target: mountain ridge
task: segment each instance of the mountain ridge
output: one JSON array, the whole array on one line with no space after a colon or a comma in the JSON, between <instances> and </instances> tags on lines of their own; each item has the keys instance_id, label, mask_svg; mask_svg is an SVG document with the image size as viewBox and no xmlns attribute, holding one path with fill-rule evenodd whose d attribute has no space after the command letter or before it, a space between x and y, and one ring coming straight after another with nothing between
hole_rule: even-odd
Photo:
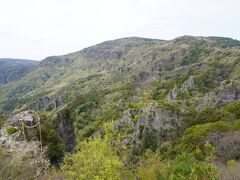
<instances>
[{"instance_id":1,"label":"mountain ridge","mask_svg":"<svg viewBox=\"0 0 240 180\"><path fill-rule=\"evenodd\" d=\"M150 179L192 179L193 175L197 179L213 179L219 177L229 178L229 170L232 177L238 177L240 141L240 54L239 41L227 38L183 36L167 41L139 38L125 38L104 42L67 55L46 57L37 67L19 80L0 86L0 121L5 123L0 131L7 138L19 142L15 137L22 138L21 128L13 126L7 122L18 122L18 117L26 114L26 121L29 116L39 115L43 132L43 146L47 148L46 154L52 165L59 165L62 167L56 171L58 177L62 177L62 172L67 177L79 178L78 172L87 177L96 177L96 173L102 172L102 166L107 173L104 177L109 178L109 171L119 175L117 179L127 179L131 178ZM7 121L2 120L5 115L10 117ZM238 171L233 171L229 168L229 164ZM8 143L4 146L8 152ZM41 165L35 164L41 170ZM30 157L30 162L35 160ZM25 162L24 158L19 162ZM114 162L110 166L108 162ZM22 171L27 167L23 166Z\"/></svg>"},{"instance_id":2,"label":"mountain ridge","mask_svg":"<svg viewBox=\"0 0 240 180\"><path fill-rule=\"evenodd\" d=\"M39 63L38 61L23 59L4 58L0 58L0 73L1 71L0 80L0 84L6 84L10 82L15 80L15 81L20 79L28 73L32 71L38 64Z\"/></svg>"}]
</instances>

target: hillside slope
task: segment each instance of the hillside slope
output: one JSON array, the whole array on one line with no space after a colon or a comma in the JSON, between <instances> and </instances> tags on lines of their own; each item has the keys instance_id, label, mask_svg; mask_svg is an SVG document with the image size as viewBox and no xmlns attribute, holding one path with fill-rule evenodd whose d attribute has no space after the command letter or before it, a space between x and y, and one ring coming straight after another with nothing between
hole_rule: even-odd
<instances>
[{"instance_id":1,"label":"hillside slope","mask_svg":"<svg viewBox=\"0 0 240 180\"><path fill-rule=\"evenodd\" d=\"M21 97L19 104L23 100L30 97L33 98L33 102L37 102L40 97L50 94L52 96L58 93L62 94L66 89L77 85L82 90L82 85L91 83L92 87L85 85L84 91L88 91L92 88L106 88L109 84L116 83L124 83L132 81L146 81L149 79L157 79L160 75L169 76L173 76L182 69L196 68L207 63L213 63L218 59L222 63L229 53L228 61L238 58L238 51L236 42L233 39L233 44L227 48L222 45L223 41L219 42L220 38L210 37L209 38L185 36L170 41L166 41L138 38L127 38L104 42L95 46L90 47L78 52L56 57L49 57L42 61L36 69L17 83L11 84L5 87L0 88L1 95L0 100L12 99Z\"/></svg>"},{"instance_id":2,"label":"hillside slope","mask_svg":"<svg viewBox=\"0 0 240 180\"><path fill-rule=\"evenodd\" d=\"M45 137L45 145L49 147L49 157L53 164L61 162L64 152L72 152L76 143L80 151L65 157L61 169L63 173L73 179L81 178L90 179L97 178L100 172L102 178L113 177L120 179L129 179L133 178L148 179L210 179L220 177L227 178L230 174L237 178L239 154L240 110L240 42L231 38L183 36L169 41L133 37L107 41L84 49L80 51L62 56L47 57L32 71L18 81L0 87L0 107L3 112L17 112L30 109L37 111L41 115ZM233 170L227 167L232 163ZM86 162L85 166L81 165Z\"/></svg>"},{"instance_id":3,"label":"hillside slope","mask_svg":"<svg viewBox=\"0 0 240 180\"><path fill-rule=\"evenodd\" d=\"M8 59L0 58L0 84L6 84L12 81L15 81L20 79L35 68L38 64L40 62L36 61L29 60L15 59Z\"/></svg>"}]
</instances>

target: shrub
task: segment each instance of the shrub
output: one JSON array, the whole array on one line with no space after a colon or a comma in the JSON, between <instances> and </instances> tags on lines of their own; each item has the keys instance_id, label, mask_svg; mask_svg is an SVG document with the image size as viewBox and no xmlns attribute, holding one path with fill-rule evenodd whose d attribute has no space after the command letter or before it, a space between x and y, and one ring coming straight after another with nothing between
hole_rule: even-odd
<instances>
[{"instance_id":1,"label":"shrub","mask_svg":"<svg viewBox=\"0 0 240 180\"><path fill-rule=\"evenodd\" d=\"M195 159L193 153L184 153L177 155L177 157L166 166L168 167L162 168L159 172L159 179L187 179L191 180L200 179L216 179L217 177L217 172L216 168L213 164L209 163L202 162Z\"/></svg>"},{"instance_id":2,"label":"shrub","mask_svg":"<svg viewBox=\"0 0 240 180\"><path fill-rule=\"evenodd\" d=\"M192 125L209 123L210 122L214 122L218 121L222 119L223 115L221 112L221 111L211 108L208 108L201 111L201 112L197 114L193 120L194 121L190 124Z\"/></svg>"},{"instance_id":3,"label":"shrub","mask_svg":"<svg viewBox=\"0 0 240 180\"><path fill-rule=\"evenodd\" d=\"M190 128L186 129L183 136L178 143L178 145L182 146L185 149L193 150L195 147L201 144L211 135L215 133L226 132L236 131L240 129L240 120L238 120L234 122L224 121L219 121L212 123L208 123L201 125L197 125Z\"/></svg>"},{"instance_id":4,"label":"shrub","mask_svg":"<svg viewBox=\"0 0 240 180\"><path fill-rule=\"evenodd\" d=\"M41 121L41 125L42 135L43 145L48 147L48 156L50 160L53 164L57 164L63 157L65 148L65 146L62 139L59 135L56 130L56 127L51 119L44 114L40 114Z\"/></svg>"},{"instance_id":5,"label":"shrub","mask_svg":"<svg viewBox=\"0 0 240 180\"><path fill-rule=\"evenodd\" d=\"M178 179L182 180L187 179L191 180L200 179L216 179L217 173L216 167L212 164L201 161L196 160L193 153L188 153L184 152L186 153L181 153L177 155L175 159L171 160L168 159L164 160L160 160L158 157L154 156L148 157L148 159L144 159L140 164L138 168L137 169L137 177L138 177L143 180L151 179L155 180L160 179L164 180L173 179Z\"/></svg>"},{"instance_id":6,"label":"shrub","mask_svg":"<svg viewBox=\"0 0 240 180\"><path fill-rule=\"evenodd\" d=\"M137 114L133 117L133 122L135 123L139 120L140 116L141 115Z\"/></svg>"},{"instance_id":7,"label":"shrub","mask_svg":"<svg viewBox=\"0 0 240 180\"><path fill-rule=\"evenodd\" d=\"M11 135L18 131L18 129L13 127L9 127L8 129L7 127L7 132L10 136Z\"/></svg>"},{"instance_id":8,"label":"shrub","mask_svg":"<svg viewBox=\"0 0 240 180\"><path fill-rule=\"evenodd\" d=\"M117 155L110 145L111 141L111 134L109 134L109 130L105 130L105 136L103 139L100 137L96 137L88 141L81 142L78 148L78 152L74 154L68 155L64 158L64 162L61 167L62 170L66 176L70 179L120 179L120 168L122 167L122 163L118 159Z\"/></svg>"},{"instance_id":9,"label":"shrub","mask_svg":"<svg viewBox=\"0 0 240 180\"><path fill-rule=\"evenodd\" d=\"M225 114L230 115L230 114L234 116L233 118L235 119L239 119L240 117L240 102L233 102L235 103L228 104L224 109Z\"/></svg>"}]
</instances>

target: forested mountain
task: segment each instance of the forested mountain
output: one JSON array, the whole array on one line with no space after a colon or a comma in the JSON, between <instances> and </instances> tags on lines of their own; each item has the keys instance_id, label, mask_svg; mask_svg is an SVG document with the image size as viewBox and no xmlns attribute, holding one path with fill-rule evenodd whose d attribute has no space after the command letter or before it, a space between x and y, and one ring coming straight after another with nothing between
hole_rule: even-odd
<instances>
[{"instance_id":1,"label":"forested mountain","mask_svg":"<svg viewBox=\"0 0 240 180\"><path fill-rule=\"evenodd\" d=\"M231 176L239 179L240 125L240 41L229 38L183 36L169 41L134 37L108 41L89 47L77 52L61 56L48 57L17 81L11 82L5 85L0 85L0 104L3 124L2 132L8 128L7 122L15 122L15 116L29 110L36 112L41 117L43 136L43 145L49 149L45 151L52 164L60 168L52 176L50 170L43 171L50 177L67 177L67 179L169 179L209 179L218 178L226 179ZM31 171L26 175L35 177L37 172ZM13 136L22 130L17 129L8 136ZM22 167L22 174L26 173L28 167ZM1 153L2 159L6 158L5 154ZM3 172L7 178L9 172ZM3 145L3 152L8 147ZM19 165L22 165L24 160L20 160ZM64 157L67 152L73 153ZM13 178L16 173L10 173ZM2 137L9 138L6 134Z\"/></svg>"}]
</instances>

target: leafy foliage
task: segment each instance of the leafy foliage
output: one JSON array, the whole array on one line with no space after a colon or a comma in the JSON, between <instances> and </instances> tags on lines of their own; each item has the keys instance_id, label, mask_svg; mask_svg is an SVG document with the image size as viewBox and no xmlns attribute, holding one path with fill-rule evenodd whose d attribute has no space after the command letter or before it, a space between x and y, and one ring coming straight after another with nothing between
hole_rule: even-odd
<instances>
[{"instance_id":1,"label":"leafy foliage","mask_svg":"<svg viewBox=\"0 0 240 180\"><path fill-rule=\"evenodd\" d=\"M216 167L210 163L205 162L197 160L195 157L194 153L188 153L184 152L179 154L172 160L159 160L159 158L154 155L151 155L145 159L143 161L139 166L137 172L138 172L137 176L144 180L151 179L155 180L160 179L166 180L171 179L188 179L192 180L199 179L217 179L217 172Z\"/></svg>"},{"instance_id":2,"label":"leafy foliage","mask_svg":"<svg viewBox=\"0 0 240 180\"><path fill-rule=\"evenodd\" d=\"M43 146L44 145L46 145L48 148L48 156L52 163L58 163L59 159L61 159L62 158L64 154L65 146L62 139L61 138L58 134L55 126L51 119L44 114L42 114L44 113L40 114L42 129L41 127L42 133Z\"/></svg>"},{"instance_id":3,"label":"leafy foliage","mask_svg":"<svg viewBox=\"0 0 240 180\"><path fill-rule=\"evenodd\" d=\"M11 127L10 126L7 130L7 132L10 136L11 135L18 131L18 129Z\"/></svg>"},{"instance_id":4,"label":"leafy foliage","mask_svg":"<svg viewBox=\"0 0 240 180\"><path fill-rule=\"evenodd\" d=\"M98 137L93 138L88 141L81 142L78 147L78 152L74 154L68 155L65 157L63 165L61 167L62 170L66 175L69 179L120 179L120 171L119 171L122 166L122 164L119 160L117 155L114 151L111 146L109 146L111 142L111 138L106 129L105 130L106 134L105 134L104 138Z\"/></svg>"}]
</instances>

